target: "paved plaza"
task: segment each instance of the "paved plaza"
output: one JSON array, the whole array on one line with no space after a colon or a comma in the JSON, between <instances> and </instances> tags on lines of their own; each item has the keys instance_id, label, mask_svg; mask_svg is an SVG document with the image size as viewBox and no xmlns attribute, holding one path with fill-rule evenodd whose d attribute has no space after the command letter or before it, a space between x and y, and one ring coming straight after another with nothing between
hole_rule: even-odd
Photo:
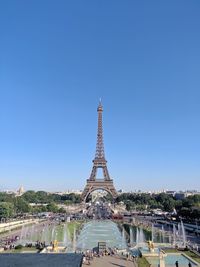
<instances>
[{"instance_id":1,"label":"paved plaza","mask_svg":"<svg viewBox=\"0 0 200 267\"><path fill-rule=\"evenodd\" d=\"M95 257L90 263L90 265L86 264L88 263L83 264L83 267L89 266L94 267L137 267L137 264L131 261L127 261L127 260L118 256L102 256L104 257L97 258Z\"/></svg>"}]
</instances>

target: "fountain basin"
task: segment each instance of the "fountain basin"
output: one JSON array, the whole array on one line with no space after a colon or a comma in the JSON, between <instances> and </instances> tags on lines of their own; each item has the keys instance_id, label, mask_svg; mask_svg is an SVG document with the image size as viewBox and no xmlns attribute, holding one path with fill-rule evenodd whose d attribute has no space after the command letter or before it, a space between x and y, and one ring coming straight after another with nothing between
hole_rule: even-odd
<instances>
[{"instance_id":1,"label":"fountain basin","mask_svg":"<svg viewBox=\"0 0 200 267\"><path fill-rule=\"evenodd\" d=\"M39 253L66 253L67 251L67 247L62 246L58 246L54 251L52 248L52 246L49 246L45 248Z\"/></svg>"},{"instance_id":2,"label":"fountain basin","mask_svg":"<svg viewBox=\"0 0 200 267\"><path fill-rule=\"evenodd\" d=\"M77 241L77 249L81 251L90 250L98 246L98 242L106 242L106 246L109 248L115 248L119 250L123 250L127 248L126 239L125 241L124 231L121 233L118 227L114 222L110 221L92 221L87 223L86 223L81 231Z\"/></svg>"},{"instance_id":3,"label":"fountain basin","mask_svg":"<svg viewBox=\"0 0 200 267\"><path fill-rule=\"evenodd\" d=\"M175 266L175 262L178 261L179 265L179 266L184 267L188 267L188 265L189 261L192 265L193 266L199 266L198 263L193 260L184 254L180 253L169 253L164 259L165 263L165 267L173 267ZM157 267L159 263L159 259L158 257L146 256L145 256L147 260L152 266L153 267Z\"/></svg>"},{"instance_id":4,"label":"fountain basin","mask_svg":"<svg viewBox=\"0 0 200 267\"><path fill-rule=\"evenodd\" d=\"M155 248L151 251L150 252L148 247L142 247L140 248L139 249L139 250L143 256L148 257L158 257L159 255L159 249L157 248ZM167 254L162 255L165 257L166 255Z\"/></svg>"}]
</instances>

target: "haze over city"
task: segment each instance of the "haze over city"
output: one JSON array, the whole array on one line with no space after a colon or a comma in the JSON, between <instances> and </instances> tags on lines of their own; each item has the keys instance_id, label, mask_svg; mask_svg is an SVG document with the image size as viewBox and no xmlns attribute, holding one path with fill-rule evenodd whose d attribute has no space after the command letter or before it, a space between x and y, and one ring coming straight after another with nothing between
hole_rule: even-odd
<instances>
[{"instance_id":1,"label":"haze over city","mask_svg":"<svg viewBox=\"0 0 200 267\"><path fill-rule=\"evenodd\" d=\"M100 96L104 107L103 118L105 153L110 174L117 189L133 190L137 189L146 190L171 189L179 190L192 189L200 190L199 180L200 176L200 104L200 75L200 30L199 1L167 1L162 4L158 1L126 1L121 6L120 1L79 1L79 6L75 2L59 1L59 5L52 1L41 1L38 9L38 1L21 1L12 2L8 1L1 2L0 8L0 93L0 184L2 189L14 189L22 185L27 189L53 191L59 191L69 189L83 189L86 181L90 174L95 153L97 128L97 108Z\"/></svg>"}]
</instances>

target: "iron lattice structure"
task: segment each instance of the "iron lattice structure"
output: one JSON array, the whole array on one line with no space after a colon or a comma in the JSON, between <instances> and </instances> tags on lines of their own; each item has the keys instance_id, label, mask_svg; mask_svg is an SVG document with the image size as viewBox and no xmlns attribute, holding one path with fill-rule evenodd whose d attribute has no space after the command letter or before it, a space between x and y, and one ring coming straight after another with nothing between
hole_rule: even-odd
<instances>
[{"instance_id":1,"label":"iron lattice structure","mask_svg":"<svg viewBox=\"0 0 200 267\"><path fill-rule=\"evenodd\" d=\"M96 190L100 189L104 190L108 192L115 198L117 197L117 193L115 189L113 184L113 180L110 178L109 173L107 167L107 162L105 158L104 148L103 137L103 124L102 119L103 107L101 102L101 100L97 109L98 115L98 121L97 140L95 157L93 161L93 166L91 174L89 179L87 179L87 183L85 188L82 194L82 200L86 200L89 194ZM97 179L97 173L98 169L102 169L103 171L103 179Z\"/></svg>"}]
</instances>

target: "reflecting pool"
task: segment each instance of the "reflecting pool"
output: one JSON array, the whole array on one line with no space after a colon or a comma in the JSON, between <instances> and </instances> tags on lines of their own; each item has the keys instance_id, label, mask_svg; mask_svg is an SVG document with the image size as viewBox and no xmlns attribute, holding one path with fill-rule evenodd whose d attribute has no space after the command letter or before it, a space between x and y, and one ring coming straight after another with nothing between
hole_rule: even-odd
<instances>
[{"instance_id":1,"label":"reflecting pool","mask_svg":"<svg viewBox=\"0 0 200 267\"><path fill-rule=\"evenodd\" d=\"M190 260L182 254L173 254L169 253L164 259L165 259L165 266L168 267L173 267L175 266L175 262L178 261L179 265L179 266L184 267L188 267L189 262L190 262L192 266L198 266L198 265L194 263L194 262ZM158 257L146 257L146 258L151 265L152 263L152 267L157 267L159 263L159 261Z\"/></svg>"},{"instance_id":2,"label":"reflecting pool","mask_svg":"<svg viewBox=\"0 0 200 267\"><path fill-rule=\"evenodd\" d=\"M111 221L92 221L85 224L78 237L77 244L77 249L84 250L88 249L92 249L98 246L98 242L102 241L107 243L107 247L111 248L126 249L127 247L124 231L121 232L118 227L117 224Z\"/></svg>"}]
</instances>

